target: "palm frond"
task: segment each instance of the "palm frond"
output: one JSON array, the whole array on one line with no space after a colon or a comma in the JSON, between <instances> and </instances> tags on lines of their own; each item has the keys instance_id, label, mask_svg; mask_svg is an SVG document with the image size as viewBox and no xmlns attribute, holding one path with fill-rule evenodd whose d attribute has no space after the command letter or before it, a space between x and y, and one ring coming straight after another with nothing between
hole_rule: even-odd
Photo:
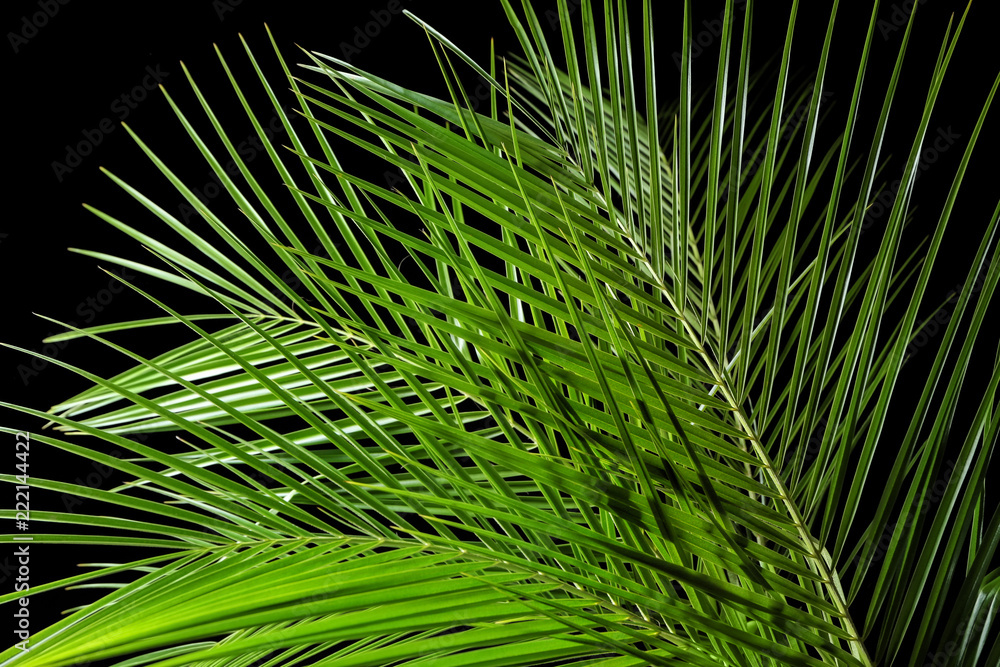
<instances>
[{"instance_id":1,"label":"palm frond","mask_svg":"<svg viewBox=\"0 0 1000 667\"><path fill-rule=\"evenodd\" d=\"M146 247L150 262L81 251L209 297L217 310L190 314L127 282L163 313L144 320L68 331L55 338L88 337L129 358L135 366L109 379L48 357L94 385L46 411L5 404L57 427L30 438L124 472L133 481L108 491L33 477L31 486L100 500L121 510L113 517L37 511L33 518L81 531L37 535L36 542L145 547L161 550L31 589L32 596L69 585L112 591L2 655L5 665L55 667L118 657L121 665L704 665L917 665L936 643L956 638L948 665L996 665L1000 510L985 494L1000 424L997 414L1000 357L982 362L997 340L986 324L1000 272L995 240L1000 204L989 217L926 382L903 429L889 424L888 407L899 403L907 347L929 307L928 284L1000 76L983 102L931 240L909 253L904 244L921 147L966 14L943 42L884 234L861 237L861 223L885 168L880 156L914 20L910 17L868 151L859 153L858 109L878 18L873 7L843 130L828 147L817 144L819 124L833 122L823 91L840 3L835 0L812 79L793 86L791 48L799 2L794 2L773 82L752 72L753 1L740 21L727 0L714 86L698 97L693 86L691 7L685 2L680 100L665 108L657 82L652 2L558 2L562 31L549 43L531 3L501 0L523 53L482 66L422 20L451 99L411 91L332 56L305 51L301 76L293 75L273 38L270 42L310 132L300 134L248 44L245 52L290 144L274 145L220 51L220 61L284 188L249 170L194 75L184 72L224 153L167 94L180 124L242 215L234 224L218 204L206 205L131 128L137 145L215 235L208 239L110 171L108 178L181 238L170 246L93 207L88 209ZM108 336L139 327L172 327L189 341L150 359L114 343ZM403 172L406 192L354 174L337 153L351 145ZM455 67L469 67L491 85L490 114L474 112ZM125 436L174 431L185 451L166 453ZM961 391L975 363L987 371L982 395ZM128 459L107 454L101 442L132 453ZM631 11L640 11L641 34L630 31ZM960 406L975 413L967 425L956 420ZM305 289L290 288L281 271L290 271Z\"/></svg>"}]
</instances>

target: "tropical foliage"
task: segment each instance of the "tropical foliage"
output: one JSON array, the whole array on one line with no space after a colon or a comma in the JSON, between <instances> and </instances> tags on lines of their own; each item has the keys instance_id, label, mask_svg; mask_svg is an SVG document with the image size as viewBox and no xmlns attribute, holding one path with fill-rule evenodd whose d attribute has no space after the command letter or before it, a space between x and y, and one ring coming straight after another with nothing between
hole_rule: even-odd
<instances>
[{"instance_id":1,"label":"tropical foliage","mask_svg":"<svg viewBox=\"0 0 1000 667\"><path fill-rule=\"evenodd\" d=\"M271 161L250 170L209 103L225 91L203 89L184 71L223 150L166 94L179 121L232 199L205 204L130 128L131 137L198 215L196 230L114 173L106 175L178 236L164 242L100 209L87 208L153 252L150 262L82 251L212 299L214 310L198 313L139 290L164 313L153 319L68 331L57 338L90 337L131 358L135 367L109 379L51 358L94 384L48 411L15 408L57 425L30 438L119 470L134 481L108 491L33 477L31 487L78 494L120 507L118 516L35 511L32 518L55 527L36 542L112 545L121 560L30 590L41 599L68 585L94 585L107 594L3 654L4 665L50 667L117 658L117 665L601 665L924 665L998 665L1000 650L994 621L1000 599L1000 510L987 496L986 481L999 436L997 328L985 325L999 275L995 237L1000 207L983 219L962 270L967 276L919 395L902 424L887 421L912 339L941 306L925 297L956 198L1000 78L983 101L934 233L915 253L905 252L911 196L931 114L966 15L948 31L932 74L917 128L885 227L862 235L861 220L883 186L880 153L916 13L911 16L889 81L867 74L878 9L872 8L851 100L823 123L844 126L829 146L816 143L834 25L844 23L835 1L813 78L792 90L790 48L799 3L793 1L787 42L766 73L750 54L755 3L727 4L715 82L692 82L691 8L685 8L680 97L671 103L657 84L651 1L558 2L561 31L548 34L530 3L502 2L524 53L480 65L422 20L452 98L439 99L394 84L336 58L307 52L304 72L293 73L271 39L287 81L268 81L248 45L245 52L273 109L248 103L250 84L228 76ZM149 359L114 343L115 334L139 327L170 327L187 342ZM355 175L339 156L350 144L402 171L398 189ZM471 71L490 84L489 106L475 111L461 80ZM875 127L856 128L863 83L882 109ZM135 434L173 431L184 449L173 453L135 441ZM287 147L268 139L262 119L273 113L282 121ZM985 391L962 391L973 363L986 372ZM304 121L291 122L282 91L290 85Z\"/></svg>"}]
</instances>

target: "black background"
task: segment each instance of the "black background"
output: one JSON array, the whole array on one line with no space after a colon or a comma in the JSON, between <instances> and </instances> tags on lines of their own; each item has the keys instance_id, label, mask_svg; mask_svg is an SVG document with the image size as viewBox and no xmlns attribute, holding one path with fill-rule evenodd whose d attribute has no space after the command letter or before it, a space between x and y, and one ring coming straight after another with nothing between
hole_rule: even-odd
<instances>
[{"instance_id":1,"label":"black background","mask_svg":"<svg viewBox=\"0 0 1000 667\"><path fill-rule=\"evenodd\" d=\"M238 35L242 33L273 82L282 80L263 26L267 22L288 62L302 62L295 45L341 57L364 25L389 6L386 0L343 2L243 2L210 1L173 4L70 0L33 32L28 23L41 11L38 2L7 1L0 24L7 36L1 46L6 92L4 207L0 229L0 284L4 285L0 341L38 351L105 376L131 366L131 362L87 340L43 350L42 339L61 328L32 315L33 311L76 324L98 324L157 315L156 309L97 268L113 265L67 251L72 246L148 261L138 244L80 207L85 202L165 239L162 226L97 169L104 166L171 210L176 210L180 197L147 160L119 124L124 108L114 101L141 84L149 69L165 73L164 87L206 134L210 132L178 62L183 60L235 139L251 136L252 129L240 109L211 45L217 44L240 82L260 98L256 75L248 65ZM923 174L914 200L919 212L911 243L935 226L943 199L1000 64L995 38L996 3L977 2L972 9L928 132L950 129L961 138ZM983 134L943 252L948 258L934 275L929 295L939 301L964 281L969 262L996 203L996 150L1000 145L1000 113L995 109ZM883 155L893 155L885 180L898 178L913 137L950 13L960 16L966 4L955 0L930 0L921 5ZM400 83L441 96L446 92L423 30L403 15L396 15L363 48L348 51L352 63ZM499 2L468 3L404 0L400 3L438 28L485 66L491 37L496 39L497 54L519 50ZM209 184L208 170L159 91L150 92L123 120L192 187ZM0 349L0 399L43 410L89 386L87 381L51 364L39 369L23 353ZM883 3L862 105L862 123L854 150L866 152L891 68L903 37L901 3ZM826 86L837 109L830 124L839 133L848 106L869 13L849 2L841 7ZM656 31L662 91L672 94L679 79L670 55L680 48L681 2L658 5ZM792 61L811 69L817 61L830 3L823 0L801 10ZM760 2L755 17L755 63L780 50L788 18L788 2ZM90 465L37 447L33 452L31 475L74 481L95 473ZM96 549L46 549L36 577L45 581L62 574L57 564L83 562ZM99 131L104 118L112 128L70 173L55 174L54 163L67 163L67 149ZM36 629L55 619L58 612L93 595L53 594L33 619ZM146 333L115 338L144 354L155 354L176 341ZM715 39L695 62L696 87L714 79ZM721 2L697 2L695 32L706 31L721 12ZM32 428L37 421L3 409L0 423L10 428ZM160 295L176 294L143 275L134 284ZM384 167L361 159L356 170L376 178ZM904 379L913 387L921 380L920 354ZM555 2L539 2L543 25L556 38L546 19ZM62 500L54 495L40 508L62 510ZM294 108L294 97L280 84L277 92ZM475 76L463 69L464 82L475 85ZM241 220L233 205L225 220ZM0 471L13 472L12 454Z\"/></svg>"}]
</instances>

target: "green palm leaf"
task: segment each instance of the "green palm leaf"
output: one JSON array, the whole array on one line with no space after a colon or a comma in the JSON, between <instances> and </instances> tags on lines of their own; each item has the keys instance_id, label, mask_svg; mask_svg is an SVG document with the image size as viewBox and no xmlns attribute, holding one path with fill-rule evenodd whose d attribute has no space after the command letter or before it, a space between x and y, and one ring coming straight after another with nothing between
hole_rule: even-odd
<instances>
[{"instance_id":1,"label":"green palm leaf","mask_svg":"<svg viewBox=\"0 0 1000 667\"><path fill-rule=\"evenodd\" d=\"M130 128L129 134L216 236L197 233L117 175L107 175L187 244L172 247L97 209L89 210L143 244L155 257L148 263L81 250L212 298L216 311L188 314L131 285L164 312L161 317L66 332L56 339L89 336L133 360L133 368L108 379L50 358L94 385L46 411L6 405L55 424L57 434L32 434L32 439L120 470L135 480L108 492L39 478L31 486L102 500L122 510L114 517L36 511L34 519L81 529L35 536L37 542L147 547L162 550L31 589L31 596L72 584L111 592L1 655L5 665L58 666L118 657L121 665L727 665L917 665L939 643L951 640L948 665L997 664L1000 512L985 493L999 425L1000 357L992 359L985 394L961 393L971 367L996 342L984 325L999 276L995 237L1000 205L989 218L964 284L986 278L961 294L909 423L893 430L887 419L917 326L951 213L1000 77L985 100L931 240L909 255L903 253L918 157L965 15L944 41L885 233L861 239L861 220L879 188L880 151L913 23L909 21L868 153L858 150L857 117L877 15L872 12L844 129L830 146L817 145L824 85L838 3L834 4L814 78L790 89L795 2L774 82L751 73L752 1L740 24L727 1L715 87L697 100L693 94L690 8L686 5L680 100L665 109L657 89L651 2L580 3L580 32L571 29L571 3L560 0L561 35L548 43L532 5L502 2L524 52L484 68L422 20L452 99L438 99L396 85L335 58L309 52L300 78L274 49L312 136L299 135L249 47L245 49L290 145L273 146L222 54L219 60L285 187L283 192L248 169L191 73L184 72L227 155L214 153L183 110L167 97L181 124L245 218L236 228L200 200ZM169 327L192 341L146 359L105 337L135 327ZM403 171L407 187L393 190L353 174L336 153L349 143ZM490 114L474 113L457 74L467 66L492 84ZM125 436L157 431L178 433L186 451L169 454ZM104 454L99 440L135 454L127 459ZM281 280L281 269L293 272L308 295ZM956 424L959 405L974 412L970 424ZM642 32L629 30L632 11L641 13Z\"/></svg>"}]
</instances>

